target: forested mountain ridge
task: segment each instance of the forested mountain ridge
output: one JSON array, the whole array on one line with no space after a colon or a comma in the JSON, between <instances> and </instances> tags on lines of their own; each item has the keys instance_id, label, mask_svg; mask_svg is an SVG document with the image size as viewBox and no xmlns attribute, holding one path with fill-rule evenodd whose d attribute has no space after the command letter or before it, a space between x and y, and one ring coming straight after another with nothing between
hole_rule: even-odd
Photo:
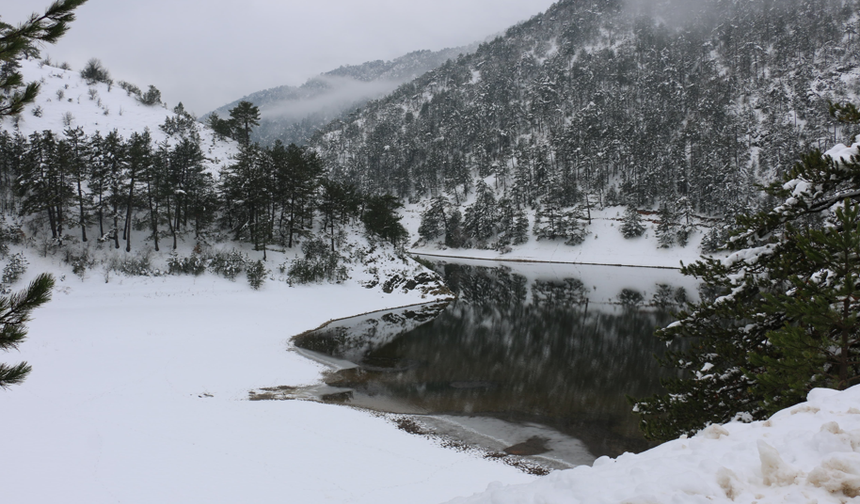
<instances>
[{"instance_id":1,"label":"forested mountain ridge","mask_svg":"<svg viewBox=\"0 0 860 504\"><path fill-rule=\"evenodd\" d=\"M448 60L473 51L478 47L474 45L433 51L425 50L415 51L389 61L378 60L356 65L346 65L312 78L298 87L285 85L256 92L218 108L207 116L213 113L223 117L241 101L248 101L259 107L262 115L259 127L255 130L252 140L268 146L279 140L286 144L305 144L317 129L343 113L361 106L369 100L381 97L402 85L439 66Z\"/></svg>"},{"instance_id":2,"label":"forested mountain ridge","mask_svg":"<svg viewBox=\"0 0 860 504\"><path fill-rule=\"evenodd\" d=\"M661 210L661 220L671 224L681 243L697 224L696 215L726 222L739 212L761 206L756 184L773 180L809 150L847 141L852 133L831 119L827 104L856 98L860 76L860 45L857 0L707 0L688 5L680 16L673 1L649 9L632 8L619 0L561 0L544 13L509 29L500 37L397 89L394 93L324 127L310 142L337 177L357 183L362 191L394 194L425 206L423 237L453 246L502 246L527 239L528 226L540 238L566 238L572 245L583 239L591 209L623 203L640 210Z\"/></svg>"}]
</instances>

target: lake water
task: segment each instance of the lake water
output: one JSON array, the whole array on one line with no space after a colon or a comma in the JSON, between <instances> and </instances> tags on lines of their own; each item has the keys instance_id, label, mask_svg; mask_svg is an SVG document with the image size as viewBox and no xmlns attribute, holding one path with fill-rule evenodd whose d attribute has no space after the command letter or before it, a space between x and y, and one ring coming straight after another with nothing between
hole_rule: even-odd
<instances>
[{"instance_id":1,"label":"lake water","mask_svg":"<svg viewBox=\"0 0 860 504\"><path fill-rule=\"evenodd\" d=\"M663 372L653 357L666 349L653 335L654 329L668 324L680 302L696 296L696 283L674 270L545 264L502 264L473 261L436 263L435 268L459 297L448 305L431 305L383 312L341 321L296 338L296 345L338 366L326 378L326 399L390 412L416 415L421 427L486 449L536 455L551 467L563 467L592 462L595 457L645 449L648 445L640 435L627 396L641 397L662 391L659 382Z\"/></svg>"}]
</instances>

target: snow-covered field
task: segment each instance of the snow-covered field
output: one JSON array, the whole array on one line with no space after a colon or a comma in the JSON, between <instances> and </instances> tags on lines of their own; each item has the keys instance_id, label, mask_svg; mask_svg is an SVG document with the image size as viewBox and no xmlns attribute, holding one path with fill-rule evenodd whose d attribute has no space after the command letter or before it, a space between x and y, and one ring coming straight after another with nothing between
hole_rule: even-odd
<instances>
[{"instance_id":1,"label":"snow-covered field","mask_svg":"<svg viewBox=\"0 0 860 504\"><path fill-rule=\"evenodd\" d=\"M777 414L767 422L714 426L692 438L677 440L637 455L630 454L538 478L478 456L446 449L425 438L407 434L385 420L359 410L304 401L248 401L248 391L259 387L308 384L318 381L323 367L290 350L289 337L334 318L422 300L416 292L387 294L354 284L299 287L268 281L260 291L214 276L145 278L113 276L108 284L97 274L83 281L69 274L58 285L52 301L36 311L29 337L19 351L3 355L4 362L29 361L35 369L25 383L0 393L2 403L2 501L21 503L136 503L241 502L436 503L476 493L457 502L480 503L673 502L849 502L860 488L860 386L842 393L814 390L809 402ZM61 272L58 265L33 259L29 270Z\"/></svg>"},{"instance_id":2,"label":"snow-covered field","mask_svg":"<svg viewBox=\"0 0 860 504\"><path fill-rule=\"evenodd\" d=\"M147 278L112 276L108 284L96 273L84 282L68 273L57 285L52 301L35 312L27 341L17 351L0 356L4 362L29 361L35 369L23 384L0 393L3 409L0 438L2 502L39 503L339 502L438 502L484 489L490 481L525 482L535 478L508 466L437 446L433 441L398 430L393 424L360 410L303 401L248 401L248 391L261 387L310 384L318 381L323 367L290 350L289 337L333 319L388 307L425 301L417 292L385 294L353 283L289 288L284 282L267 282L260 291L252 291L244 281L233 282L216 276ZM30 277L41 270L63 274L57 265L31 258Z\"/></svg>"}]
</instances>

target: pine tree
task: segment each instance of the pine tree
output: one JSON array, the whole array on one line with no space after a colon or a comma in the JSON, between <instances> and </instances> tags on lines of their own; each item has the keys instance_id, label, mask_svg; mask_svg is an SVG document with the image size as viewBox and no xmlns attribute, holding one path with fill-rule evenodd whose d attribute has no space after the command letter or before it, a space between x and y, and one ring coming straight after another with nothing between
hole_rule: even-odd
<instances>
[{"instance_id":1,"label":"pine tree","mask_svg":"<svg viewBox=\"0 0 860 504\"><path fill-rule=\"evenodd\" d=\"M13 295L0 297L0 350L16 349L25 338L27 334L26 324L30 319L30 314L34 309L50 300L54 281L53 277L48 274L40 274L25 290ZM5 388L22 382L30 371L32 366L24 362L12 366L0 363L0 388Z\"/></svg>"},{"instance_id":2,"label":"pine tree","mask_svg":"<svg viewBox=\"0 0 860 504\"><path fill-rule=\"evenodd\" d=\"M345 183L335 182L324 178L320 185L321 190L318 207L323 217L322 225L324 234L328 235L332 252L336 251L336 244L342 242L344 238L342 227L352 218L358 214L359 204L359 197L354 185Z\"/></svg>"},{"instance_id":3,"label":"pine tree","mask_svg":"<svg viewBox=\"0 0 860 504\"><path fill-rule=\"evenodd\" d=\"M65 140L69 148L69 157L68 161L70 180L73 185L78 206L78 223L81 229L82 242L88 241L86 230L87 226L90 222L88 207L92 204L89 192L84 190L88 177L87 169L90 159L86 137L82 129L79 127L74 129L68 127L64 132Z\"/></svg>"},{"instance_id":4,"label":"pine tree","mask_svg":"<svg viewBox=\"0 0 860 504\"><path fill-rule=\"evenodd\" d=\"M658 216L659 221L656 230L659 246L661 248L670 248L676 243L678 226L677 215L672 207L664 203L659 207Z\"/></svg>"},{"instance_id":5,"label":"pine tree","mask_svg":"<svg viewBox=\"0 0 860 504\"><path fill-rule=\"evenodd\" d=\"M126 209L123 236L126 242L126 252L131 252L131 237L133 225L133 211L138 203L137 186L145 179L153 164L153 153L151 136L149 130L145 129L143 133L133 132L128 143L128 169L127 173L128 181L125 202Z\"/></svg>"},{"instance_id":6,"label":"pine tree","mask_svg":"<svg viewBox=\"0 0 860 504\"><path fill-rule=\"evenodd\" d=\"M464 216L464 229L468 236L477 242L477 244L482 245L490 238L496 234L497 216L497 203L493 192L485 182L481 180L475 186L476 194L475 202L466 208Z\"/></svg>"},{"instance_id":7,"label":"pine tree","mask_svg":"<svg viewBox=\"0 0 860 504\"><path fill-rule=\"evenodd\" d=\"M370 196L366 199L364 211L361 217L363 223L368 234L378 237L395 245L400 244L409 237L408 231L400 224L400 217L396 211L403 206L394 196L388 195Z\"/></svg>"},{"instance_id":8,"label":"pine tree","mask_svg":"<svg viewBox=\"0 0 860 504\"><path fill-rule=\"evenodd\" d=\"M27 104L34 101L40 89L39 83L29 83L24 85L23 78L15 66L15 62L24 56L38 52L35 45L40 42L54 43L68 31L69 25L74 19L74 10L87 0L57 0L40 16L33 13L28 20L16 27L0 22L0 66L3 70L0 74L0 117L19 114Z\"/></svg>"},{"instance_id":9,"label":"pine tree","mask_svg":"<svg viewBox=\"0 0 860 504\"><path fill-rule=\"evenodd\" d=\"M238 105L229 111L231 124L234 135L232 137L245 147L250 146L251 138L251 134L254 127L259 126L260 114L259 108L252 103L247 101L241 101Z\"/></svg>"},{"instance_id":10,"label":"pine tree","mask_svg":"<svg viewBox=\"0 0 860 504\"><path fill-rule=\"evenodd\" d=\"M786 175L783 182L770 185L766 192L779 203L772 210L738 217L738 226L729 243L733 253L725 260L706 258L683 268L682 273L699 278L711 294L681 313L677 322L657 332L659 338L669 342L682 338L690 342L686 349L667 352L661 363L682 372L681 376L664 381L668 394L640 400L634 404L647 438L668 439L697 431L710 423L722 423L734 418L759 419L774 411L802 400L810 389L820 385L844 388L859 381L860 326L857 322L860 237L857 202L860 198L860 164L855 146L850 159L836 150L837 160L813 150Z\"/></svg>"},{"instance_id":11,"label":"pine tree","mask_svg":"<svg viewBox=\"0 0 860 504\"><path fill-rule=\"evenodd\" d=\"M621 228L622 235L627 239L642 236L645 231L645 227L642 221L641 216L638 211L634 206L628 206L625 211Z\"/></svg>"},{"instance_id":12,"label":"pine tree","mask_svg":"<svg viewBox=\"0 0 860 504\"><path fill-rule=\"evenodd\" d=\"M790 276L788 289L783 293L766 295L764 305L766 312L783 316L785 321L782 327L768 333L769 343L781 350L777 355L766 353L752 356L751 361L764 369L755 377L768 398L763 405L770 413L804 400L810 389L817 387L844 389L860 382L860 264L860 205L847 198L835 211L833 219L822 229L788 229L788 239L795 241L797 253L804 261L803 271ZM791 270L794 265L785 263L784 270ZM783 262L795 258L784 257Z\"/></svg>"},{"instance_id":13,"label":"pine tree","mask_svg":"<svg viewBox=\"0 0 860 504\"><path fill-rule=\"evenodd\" d=\"M446 215L446 208L448 205L447 199L442 196L437 196L432 199L427 209L422 212L421 217L421 221L418 230L419 236L428 242L440 236L444 237L447 233L448 223L448 219Z\"/></svg>"}]
</instances>

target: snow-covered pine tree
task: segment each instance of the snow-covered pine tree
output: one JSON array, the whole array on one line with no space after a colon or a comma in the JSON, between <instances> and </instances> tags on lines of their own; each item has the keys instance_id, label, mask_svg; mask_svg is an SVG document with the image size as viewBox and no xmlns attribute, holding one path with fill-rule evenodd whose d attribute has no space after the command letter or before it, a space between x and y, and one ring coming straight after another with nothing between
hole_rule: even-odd
<instances>
[{"instance_id":1,"label":"snow-covered pine tree","mask_svg":"<svg viewBox=\"0 0 860 504\"><path fill-rule=\"evenodd\" d=\"M0 297L0 349L4 350L15 349L25 339L27 332L25 324L29 321L31 312L36 308L49 301L51 297L51 291L54 285L54 278L49 274L41 274L29 285L27 289L16 294ZM15 365L0 364L0 388L5 388L11 385L22 383L32 368L28 363L22 362Z\"/></svg>"},{"instance_id":2,"label":"snow-covered pine tree","mask_svg":"<svg viewBox=\"0 0 860 504\"><path fill-rule=\"evenodd\" d=\"M641 216L635 206L630 206L626 207L622 222L621 231L623 236L628 239L638 237L643 235L645 231L645 227L642 221Z\"/></svg>"},{"instance_id":3,"label":"snow-covered pine tree","mask_svg":"<svg viewBox=\"0 0 860 504\"><path fill-rule=\"evenodd\" d=\"M497 231L497 203L492 190L483 180L479 180L475 187L476 193L476 198L474 203L466 208L464 215L464 230L477 246L484 246L487 240L493 237Z\"/></svg>"},{"instance_id":4,"label":"snow-covered pine tree","mask_svg":"<svg viewBox=\"0 0 860 504\"><path fill-rule=\"evenodd\" d=\"M671 248L676 242L678 229L679 225L677 221L677 215L673 208L664 203L660 207L658 213L658 224L656 230L658 241L660 248Z\"/></svg>"},{"instance_id":5,"label":"snow-covered pine tree","mask_svg":"<svg viewBox=\"0 0 860 504\"><path fill-rule=\"evenodd\" d=\"M706 258L683 268L682 273L699 278L705 285L703 292L714 292L680 313L678 321L657 332L658 337L668 342L683 338L691 342L685 349L667 352L660 364L680 371L682 376L663 381L668 393L636 401L634 409L641 417L641 426L647 438L663 440L694 432L711 423L722 423L734 419L761 419L776 410L803 400L808 390L817 386L844 388L860 381L860 325L857 320L860 235L858 203L860 196L860 143L850 148L835 148L825 157L818 150L806 155L785 177L783 183L774 183L765 191L779 202L772 210L738 218L738 227L728 245L733 252L726 260Z\"/></svg>"},{"instance_id":6,"label":"snow-covered pine tree","mask_svg":"<svg viewBox=\"0 0 860 504\"><path fill-rule=\"evenodd\" d=\"M444 237L447 233L448 224L447 223L446 208L448 205L447 199L443 196L437 196L432 199L427 209L422 212L421 217L421 221L418 230L419 236L423 239L429 242L440 236Z\"/></svg>"}]
</instances>

